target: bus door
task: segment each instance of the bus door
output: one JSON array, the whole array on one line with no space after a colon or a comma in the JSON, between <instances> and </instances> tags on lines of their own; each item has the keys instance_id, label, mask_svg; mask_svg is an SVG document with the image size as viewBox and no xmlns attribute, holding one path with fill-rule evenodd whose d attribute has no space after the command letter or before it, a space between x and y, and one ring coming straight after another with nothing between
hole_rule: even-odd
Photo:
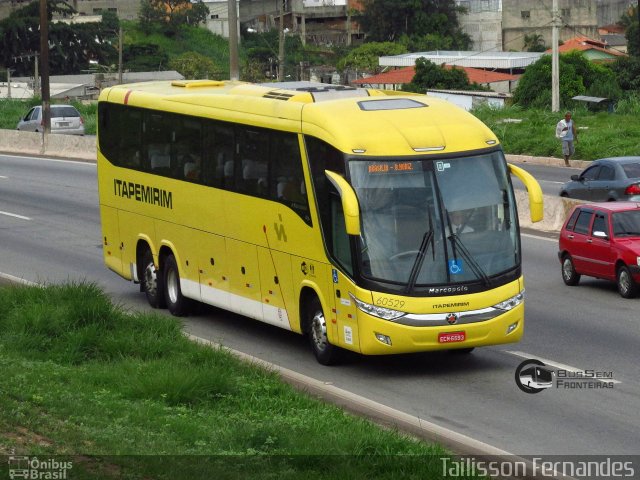
<instances>
[{"instance_id":1,"label":"bus door","mask_svg":"<svg viewBox=\"0 0 640 480\"><path fill-rule=\"evenodd\" d=\"M263 320L262 295L260 284L260 275L258 263L258 255L256 245L232 239L226 237L226 249L228 257L229 286L230 288L229 309L258 320Z\"/></svg>"},{"instance_id":2,"label":"bus door","mask_svg":"<svg viewBox=\"0 0 640 480\"><path fill-rule=\"evenodd\" d=\"M333 285L334 305L336 323L332 324L335 336L341 346L349 350L360 351L357 318L356 304L350 294L353 287L353 283L340 271L334 267L331 270L331 280Z\"/></svg>"},{"instance_id":3,"label":"bus door","mask_svg":"<svg viewBox=\"0 0 640 480\"><path fill-rule=\"evenodd\" d=\"M260 282L262 297L263 321L291 331L290 317L296 311L297 305L293 297L293 291L290 254L272 250L262 247L258 247L258 258L260 274Z\"/></svg>"},{"instance_id":4,"label":"bus door","mask_svg":"<svg viewBox=\"0 0 640 480\"><path fill-rule=\"evenodd\" d=\"M105 260L105 265L110 269L118 274L122 274L122 260L121 243L119 231L118 212L116 208L101 205L101 220L103 239L103 257Z\"/></svg>"},{"instance_id":5,"label":"bus door","mask_svg":"<svg viewBox=\"0 0 640 480\"><path fill-rule=\"evenodd\" d=\"M222 308L229 308L229 286L227 256L224 237L217 235L204 232L194 231L194 245L197 245L199 272L199 279L202 302Z\"/></svg>"}]
</instances>

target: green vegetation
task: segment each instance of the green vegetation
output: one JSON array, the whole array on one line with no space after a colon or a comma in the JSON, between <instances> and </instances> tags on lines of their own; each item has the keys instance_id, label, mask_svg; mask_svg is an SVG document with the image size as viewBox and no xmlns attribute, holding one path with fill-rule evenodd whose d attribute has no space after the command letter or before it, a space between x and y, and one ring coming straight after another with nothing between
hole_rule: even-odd
<instances>
[{"instance_id":1,"label":"green vegetation","mask_svg":"<svg viewBox=\"0 0 640 480\"><path fill-rule=\"evenodd\" d=\"M570 103L572 97L579 95L585 95L608 98L616 100L623 96L623 92L611 67L591 62L580 52L576 51L559 56L560 70L560 103L566 105ZM551 55L545 55L536 62L528 67L520 79L513 98L515 103L524 107L542 108L551 106Z\"/></svg>"},{"instance_id":2,"label":"green vegetation","mask_svg":"<svg viewBox=\"0 0 640 480\"><path fill-rule=\"evenodd\" d=\"M73 461L73 478L280 478L284 479L313 478L441 478L443 450L352 416L301 393L281 382L276 374L237 360L225 350L208 348L189 341L181 332L181 325L174 317L128 312L110 302L106 295L91 283L58 286L0 288L0 367L4 373L0 396L0 448L18 455L69 455Z\"/></svg>"},{"instance_id":3,"label":"green vegetation","mask_svg":"<svg viewBox=\"0 0 640 480\"><path fill-rule=\"evenodd\" d=\"M487 88L481 86L476 83L470 83L468 76L464 69L456 67L448 68L442 65L438 65L424 58L419 58L416 60L415 75L410 84L403 86L402 90L410 92L423 93L428 89L432 88L439 89L466 90L487 90Z\"/></svg>"},{"instance_id":4,"label":"green vegetation","mask_svg":"<svg viewBox=\"0 0 640 480\"><path fill-rule=\"evenodd\" d=\"M638 155L638 133L640 129L640 96L635 96L619 103L618 112L611 114L604 112L591 112L582 106L569 106L578 129L575 159L591 160L611 156ZM473 113L491 128L499 138L506 153L553 157L561 157L561 144L555 137L555 125L562 118L564 112L556 113L538 109L525 109L515 106L497 110L486 106L474 109ZM519 123L511 121L514 119L521 120Z\"/></svg>"}]
</instances>

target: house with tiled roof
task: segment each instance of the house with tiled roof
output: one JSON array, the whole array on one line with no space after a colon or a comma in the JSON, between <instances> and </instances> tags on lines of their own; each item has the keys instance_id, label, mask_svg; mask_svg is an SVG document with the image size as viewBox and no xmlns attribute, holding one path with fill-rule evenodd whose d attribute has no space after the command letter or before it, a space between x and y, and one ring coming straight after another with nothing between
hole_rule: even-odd
<instances>
[{"instance_id":1,"label":"house with tiled roof","mask_svg":"<svg viewBox=\"0 0 640 480\"><path fill-rule=\"evenodd\" d=\"M612 62L621 56L625 56L625 54L618 50L609 47L605 42L592 39L585 37L575 37L564 42L558 49L560 54L564 53L568 53L572 51L581 51L587 59L593 62ZM551 48L545 52L547 53L551 53Z\"/></svg>"},{"instance_id":2,"label":"house with tiled roof","mask_svg":"<svg viewBox=\"0 0 640 480\"><path fill-rule=\"evenodd\" d=\"M401 68L392 70L365 78L359 79L352 82L353 85L357 86L396 90L411 82L415 74L415 66ZM514 88L519 76L503 73L484 70L470 67L460 67L456 67L465 71L470 82L485 86L496 92L509 93ZM445 68L451 69L455 66L445 65Z\"/></svg>"}]
</instances>

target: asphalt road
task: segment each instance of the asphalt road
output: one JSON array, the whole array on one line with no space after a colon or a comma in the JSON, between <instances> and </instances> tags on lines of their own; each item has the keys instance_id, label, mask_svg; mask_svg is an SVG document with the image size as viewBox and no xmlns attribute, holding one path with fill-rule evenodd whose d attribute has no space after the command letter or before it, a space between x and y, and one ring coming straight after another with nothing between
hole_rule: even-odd
<instances>
[{"instance_id":1,"label":"asphalt road","mask_svg":"<svg viewBox=\"0 0 640 480\"><path fill-rule=\"evenodd\" d=\"M185 328L192 333L350 391L511 452L523 455L564 454L637 454L640 444L640 390L637 367L640 363L640 335L639 300L622 300L612 284L583 278L579 287L566 287L561 280L555 240L525 234L523 242L527 295L526 335L520 344L479 349L470 355L430 353L385 357L351 356L344 365L330 368L317 364L301 336L212 308L203 308L199 314L186 319ZM137 287L103 268L95 164L0 156L0 271L34 281L92 280L103 286L118 301L136 310L149 308ZM612 388L570 389L550 389L534 395L521 392L513 381L516 367L525 358L536 358L579 369L612 372L616 382ZM557 177L545 167L534 175Z\"/></svg>"},{"instance_id":2,"label":"asphalt road","mask_svg":"<svg viewBox=\"0 0 640 480\"><path fill-rule=\"evenodd\" d=\"M545 195L557 196L561 185L569 181L571 175L580 173L583 169L567 167L559 167L531 164L533 163L514 163L518 166L529 172L538 180ZM514 188L519 189L524 189L523 185L516 177L512 176Z\"/></svg>"}]
</instances>

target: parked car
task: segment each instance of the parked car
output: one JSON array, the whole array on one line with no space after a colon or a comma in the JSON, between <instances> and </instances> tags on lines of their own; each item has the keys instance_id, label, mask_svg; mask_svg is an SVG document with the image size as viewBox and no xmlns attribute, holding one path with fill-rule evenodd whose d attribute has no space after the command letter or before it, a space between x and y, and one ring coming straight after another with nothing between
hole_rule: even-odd
<instances>
[{"instance_id":1,"label":"parked car","mask_svg":"<svg viewBox=\"0 0 640 480\"><path fill-rule=\"evenodd\" d=\"M51 133L60 134L85 135L84 121L78 110L73 105L67 105L59 104L50 106L51 116ZM43 120L42 116L43 108L40 106L35 106L19 121L16 128L22 131L41 132L43 128Z\"/></svg>"},{"instance_id":2,"label":"parked car","mask_svg":"<svg viewBox=\"0 0 640 480\"><path fill-rule=\"evenodd\" d=\"M615 157L596 160L580 174L571 176L571 180L563 185L560 190L560 196L599 202L604 201L618 201L623 200L640 201L640 156L630 156L628 157Z\"/></svg>"},{"instance_id":3,"label":"parked car","mask_svg":"<svg viewBox=\"0 0 640 480\"><path fill-rule=\"evenodd\" d=\"M565 284L572 286L577 285L582 275L615 281L621 296L625 298L632 298L636 296L640 279L640 204L635 202L609 202L578 205L574 207L560 232L558 257L562 266L561 271Z\"/></svg>"}]
</instances>

